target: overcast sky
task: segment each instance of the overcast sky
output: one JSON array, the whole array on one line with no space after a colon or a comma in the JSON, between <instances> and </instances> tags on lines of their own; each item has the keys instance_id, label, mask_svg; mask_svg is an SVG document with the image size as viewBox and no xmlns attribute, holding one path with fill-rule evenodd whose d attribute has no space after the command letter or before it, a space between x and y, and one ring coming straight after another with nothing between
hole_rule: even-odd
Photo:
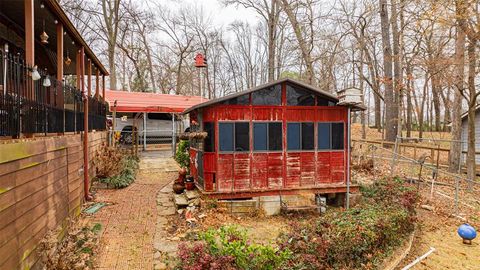
<instances>
[{"instance_id":1,"label":"overcast sky","mask_svg":"<svg viewBox=\"0 0 480 270\"><path fill-rule=\"evenodd\" d=\"M213 23L217 26L226 26L235 20L247 21L253 24L258 20L257 13L251 9L247 9L242 6L232 6L224 7L220 1L216 0L163 0L162 4L172 9L177 8L183 6L199 7L203 7L205 14L211 18ZM162 1L160 0L149 0L152 1Z\"/></svg>"}]
</instances>

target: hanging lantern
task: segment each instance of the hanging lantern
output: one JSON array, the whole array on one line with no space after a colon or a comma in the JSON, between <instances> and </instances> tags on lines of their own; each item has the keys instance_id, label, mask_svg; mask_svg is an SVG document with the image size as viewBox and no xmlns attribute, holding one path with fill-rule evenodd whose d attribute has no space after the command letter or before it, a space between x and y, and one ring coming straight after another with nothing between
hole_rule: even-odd
<instances>
[{"instance_id":1,"label":"hanging lantern","mask_svg":"<svg viewBox=\"0 0 480 270\"><path fill-rule=\"evenodd\" d=\"M200 68L207 67L206 58L204 58L204 56L200 53L199 53L195 56L194 61L195 59L195 67Z\"/></svg>"},{"instance_id":2,"label":"hanging lantern","mask_svg":"<svg viewBox=\"0 0 480 270\"><path fill-rule=\"evenodd\" d=\"M49 36L48 35L45 31L45 20L43 20L43 31L40 36L40 40L42 44L48 44L48 40Z\"/></svg>"},{"instance_id":3,"label":"hanging lantern","mask_svg":"<svg viewBox=\"0 0 480 270\"><path fill-rule=\"evenodd\" d=\"M69 51L67 51L67 55L64 61L65 65L68 67L71 63L72 61L69 56Z\"/></svg>"},{"instance_id":4,"label":"hanging lantern","mask_svg":"<svg viewBox=\"0 0 480 270\"><path fill-rule=\"evenodd\" d=\"M43 82L43 86L45 87L49 87L51 86L51 82L48 75L47 75L44 80Z\"/></svg>"},{"instance_id":5,"label":"hanging lantern","mask_svg":"<svg viewBox=\"0 0 480 270\"><path fill-rule=\"evenodd\" d=\"M37 68L37 66L35 65L32 70L32 74L31 74L33 82L34 81L36 81L40 79L41 77L41 76L38 71Z\"/></svg>"}]
</instances>

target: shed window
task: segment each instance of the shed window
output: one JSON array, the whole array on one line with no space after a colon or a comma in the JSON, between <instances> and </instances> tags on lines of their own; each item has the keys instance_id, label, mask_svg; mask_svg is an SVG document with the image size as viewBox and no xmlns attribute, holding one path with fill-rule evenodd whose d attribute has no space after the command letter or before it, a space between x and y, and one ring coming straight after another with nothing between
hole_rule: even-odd
<instances>
[{"instance_id":1,"label":"shed window","mask_svg":"<svg viewBox=\"0 0 480 270\"><path fill-rule=\"evenodd\" d=\"M332 140L331 138L332 144L332 149L337 150L344 149L344 124L342 123L332 123L331 126L331 132Z\"/></svg>"},{"instance_id":2,"label":"shed window","mask_svg":"<svg viewBox=\"0 0 480 270\"><path fill-rule=\"evenodd\" d=\"M315 104L315 96L312 92L302 88L298 87L294 87L290 85L287 84L286 91L287 105L294 106L314 106Z\"/></svg>"},{"instance_id":3,"label":"shed window","mask_svg":"<svg viewBox=\"0 0 480 270\"><path fill-rule=\"evenodd\" d=\"M335 102L331 101L321 97L317 97L317 106L335 106Z\"/></svg>"},{"instance_id":4,"label":"shed window","mask_svg":"<svg viewBox=\"0 0 480 270\"><path fill-rule=\"evenodd\" d=\"M302 143L302 150L313 150L314 148L314 123L302 123L302 135L301 139Z\"/></svg>"},{"instance_id":5,"label":"shed window","mask_svg":"<svg viewBox=\"0 0 480 270\"><path fill-rule=\"evenodd\" d=\"M283 132L282 127L282 123L274 122L268 124L268 132L269 150L272 151L280 151L283 149L282 146Z\"/></svg>"},{"instance_id":6,"label":"shed window","mask_svg":"<svg viewBox=\"0 0 480 270\"><path fill-rule=\"evenodd\" d=\"M274 122L268 123L253 123L253 131L254 151L278 151L282 150L282 123Z\"/></svg>"},{"instance_id":7,"label":"shed window","mask_svg":"<svg viewBox=\"0 0 480 270\"><path fill-rule=\"evenodd\" d=\"M331 132L330 134L331 127L331 123L318 123L318 136L318 149L321 150L327 150L331 148Z\"/></svg>"},{"instance_id":8,"label":"shed window","mask_svg":"<svg viewBox=\"0 0 480 270\"><path fill-rule=\"evenodd\" d=\"M207 152L215 152L214 145L215 139L214 124L211 122L205 122L204 125L204 129L206 133L207 131L207 136L204 141L204 151Z\"/></svg>"},{"instance_id":9,"label":"shed window","mask_svg":"<svg viewBox=\"0 0 480 270\"><path fill-rule=\"evenodd\" d=\"M252 93L252 104L255 105L281 105L281 84L277 84L277 85L267 88L256 91Z\"/></svg>"},{"instance_id":10,"label":"shed window","mask_svg":"<svg viewBox=\"0 0 480 270\"><path fill-rule=\"evenodd\" d=\"M314 123L287 123L287 150L314 150Z\"/></svg>"},{"instance_id":11,"label":"shed window","mask_svg":"<svg viewBox=\"0 0 480 270\"><path fill-rule=\"evenodd\" d=\"M246 95L243 95L233 98L223 101L221 104L226 105L249 105L250 103L250 98L249 94L244 94Z\"/></svg>"},{"instance_id":12,"label":"shed window","mask_svg":"<svg viewBox=\"0 0 480 270\"><path fill-rule=\"evenodd\" d=\"M249 145L250 136L249 135L249 123L247 122L239 122L235 123L235 151L242 151L240 152L248 151L250 150Z\"/></svg>"},{"instance_id":13,"label":"shed window","mask_svg":"<svg viewBox=\"0 0 480 270\"><path fill-rule=\"evenodd\" d=\"M220 151L232 151L234 150L233 146L234 140L234 134L233 132L234 128L234 124L232 123L219 123L219 145Z\"/></svg>"}]
</instances>

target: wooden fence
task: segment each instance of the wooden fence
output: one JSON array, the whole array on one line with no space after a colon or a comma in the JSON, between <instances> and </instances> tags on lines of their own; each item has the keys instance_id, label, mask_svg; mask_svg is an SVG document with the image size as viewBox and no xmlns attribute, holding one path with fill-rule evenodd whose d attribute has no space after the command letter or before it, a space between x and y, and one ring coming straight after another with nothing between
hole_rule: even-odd
<instances>
[{"instance_id":1,"label":"wooden fence","mask_svg":"<svg viewBox=\"0 0 480 270\"><path fill-rule=\"evenodd\" d=\"M80 213L83 200L83 152L82 135L70 135L4 142L0 146L0 269L30 269L40 261L36 249L40 241L49 230L66 226L67 218L76 216ZM102 142L106 141L106 132L94 132L89 137L90 164L94 164L93 160L94 154ZM91 166L90 176L94 175L94 166Z\"/></svg>"}]
</instances>

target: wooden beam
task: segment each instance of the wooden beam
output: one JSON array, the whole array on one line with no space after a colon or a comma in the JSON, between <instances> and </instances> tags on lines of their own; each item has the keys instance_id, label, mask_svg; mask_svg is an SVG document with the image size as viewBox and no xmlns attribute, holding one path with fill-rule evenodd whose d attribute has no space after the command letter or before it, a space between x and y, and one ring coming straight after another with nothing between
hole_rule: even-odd
<instances>
[{"instance_id":1,"label":"wooden beam","mask_svg":"<svg viewBox=\"0 0 480 270\"><path fill-rule=\"evenodd\" d=\"M78 90L81 90L81 78L82 80L81 73L81 50L78 50L76 56L76 86Z\"/></svg>"},{"instance_id":2,"label":"wooden beam","mask_svg":"<svg viewBox=\"0 0 480 270\"><path fill-rule=\"evenodd\" d=\"M35 55L34 51L35 47L34 28L34 0L24 0L25 27L25 55L26 59L25 60L28 66L35 66ZM29 85L27 86L26 97L30 99L34 99L34 92L33 81L30 81Z\"/></svg>"},{"instance_id":3,"label":"wooden beam","mask_svg":"<svg viewBox=\"0 0 480 270\"><path fill-rule=\"evenodd\" d=\"M100 84L99 80L100 72L98 68L96 68L96 78L95 93L95 98L98 99L99 97L99 89L100 87L99 82Z\"/></svg>"},{"instance_id":4,"label":"wooden beam","mask_svg":"<svg viewBox=\"0 0 480 270\"><path fill-rule=\"evenodd\" d=\"M64 45L63 24L59 21L56 26L57 44L57 76L56 78L60 84L61 85L57 85L57 105L60 109L64 107L64 97L62 89L63 84L64 64L63 58L64 52Z\"/></svg>"},{"instance_id":5,"label":"wooden beam","mask_svg":"<svg viewBox=\"0 0 480 270\"><path fill-rule=\"evenodd\" d=\"M103 101L104 101L106 100L105 95L105 76L103 73L102 78L102 93Z\"/></svg>"},{"instance_id":6,"label":"wooden beam","mask_svg":"<svg viewBox=\"0 0 480 270\"><path fill-rule=\"evenodd\" d=\"M88 97L91 97L92 95L92 63L90 59L88 59L87 62L87 79L88 93Z\"/></svg>"}]
</instances>

